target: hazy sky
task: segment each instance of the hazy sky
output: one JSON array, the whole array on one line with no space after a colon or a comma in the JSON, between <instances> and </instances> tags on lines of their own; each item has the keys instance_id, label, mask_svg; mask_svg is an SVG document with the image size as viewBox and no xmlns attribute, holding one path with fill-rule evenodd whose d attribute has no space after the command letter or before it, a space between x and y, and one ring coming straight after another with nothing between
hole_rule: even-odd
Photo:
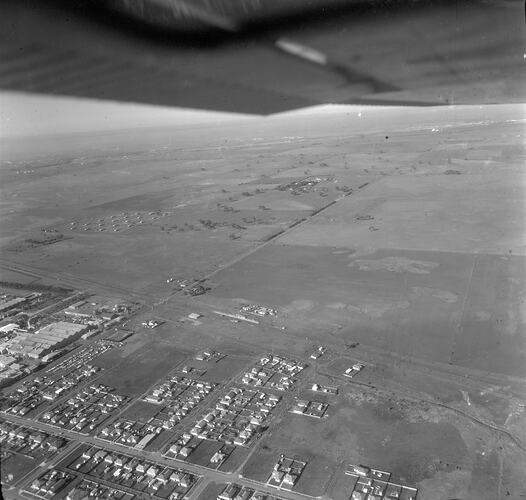
<instances>
[{"instance_id":1,"label":"hazy sky","mask_svg":"<svg viewBox=\"0 0 526 500\"><path fill-rule=\"evenodd\" d=\"M169 126L182 127L200 124L217 124L251 120L260 122L262 116L245 114L160 106L60 96L54 96L5 91L0 91L0 137L18 137L83 132ZM292 117L300 117L304 114L324 114L343 110L352 111L355 116L360 116L361 107L348 105L320 105L281 113L270 116L279 119L288 119ZM367 107L370 112L375 107Z\"/></svg>"},{"instance_id":2,"label":"hazy sky","mask_svg":"<svg viewBox=\"0 0 526 500\"><path fill-rule=\"evenodd\" d=\"M0 138L98 131L107 131L148 127L185 127L200 124L243 123L243 129L253 129L251 125L273 127L285 124L299 133L314 129L319 135L329 124L326 120L339 126L334 120L337 116L346 118L345 123L341 123L341 131L352 132L352 125L368 129L372 126L390 127L391 119L395 119L398 127L410 125L451 125L464 120L490 120L507 118L524 119L524 105L458 106L441 106L432 108L341 105L321 105L279 113L265 118L254 115L176 108L57 96L47 96L14 92L0 91ZM309 115L316 115L316 120L305 119Z\"/></svg>"},{"instance_id":3,"label":"hazy sky","mask_svg":"<svg viewBox=\"0 0 526 500\"><path fill-rule=\"evenodd\" d=\"M218 123L228 121L243 120L251 117L251 115L155 106L57 96L47 96L14 92L0 91L0 137L6 137L77 132L170 125L181 126L202 123Z\"/></svg>"}]
</instances>

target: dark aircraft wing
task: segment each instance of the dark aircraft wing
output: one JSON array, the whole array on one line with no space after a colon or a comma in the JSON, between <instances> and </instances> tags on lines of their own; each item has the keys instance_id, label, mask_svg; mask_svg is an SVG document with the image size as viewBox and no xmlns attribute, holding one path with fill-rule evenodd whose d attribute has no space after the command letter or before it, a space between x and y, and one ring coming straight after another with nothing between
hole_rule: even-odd
<instances>
[{"instance_id":1,"label":"dark aircraft wing","mask_svg":"<svg viewBox=\"0 0 526 500\"><path fill-rule=\"evenodd\" d=\"M524 83L525 48L524 5L522 1L498 0L396 1L288 0L111 0L83 1L4 0L0 7L0 89L245 113L268 114L325 103L404 104L420 105L524 102L526 94Z\"/></svg>"}]
</instances>

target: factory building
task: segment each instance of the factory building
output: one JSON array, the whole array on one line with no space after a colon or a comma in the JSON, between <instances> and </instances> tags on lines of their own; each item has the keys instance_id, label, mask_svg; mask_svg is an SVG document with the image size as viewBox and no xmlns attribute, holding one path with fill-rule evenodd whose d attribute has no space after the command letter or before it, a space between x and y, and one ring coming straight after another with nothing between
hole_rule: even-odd
<instances>
[{"instance_id":1,"label":"factory building","mask_svg":"<svg viewBox=\"0 0 526 500\"><path fill-rule=\"evenodd\" d=\"M89 326L61 321L46 326L37 331L35 334L31 335L20 341L20 347L19 352L22 356L26 356L34 358L41 358L54 350L59 349L76 340L84 333L88 330Z\"/></svg>"}]
</instances>

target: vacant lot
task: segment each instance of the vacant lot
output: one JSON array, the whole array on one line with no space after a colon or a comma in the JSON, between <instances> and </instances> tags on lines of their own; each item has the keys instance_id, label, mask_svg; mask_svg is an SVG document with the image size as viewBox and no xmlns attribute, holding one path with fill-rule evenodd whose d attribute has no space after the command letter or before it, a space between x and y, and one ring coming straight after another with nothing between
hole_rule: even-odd
<instances>
[{"instance_id":1,"label":"vacant lot","mask_svg":"<svg viewBox=\"0 0 526 500\"><path fill-rule=\"evenodd\" d=\"M270 305L277 308L282 316L291 320L307 318L326 322L328 330L331 324L341 324L340 336L393 352L517 376L526 376L526 355L520 309L520 292L524 287L524 258L447 252L379 249L371 251L366 257L356 257L354 250L273 244L264 248L231 268L215 276L216 286L214 295Z\"/></svg>"},{"instance_id":2,"label":"vacant lot","mask_svg":"<svg viewBox=\"0 0 526 500\"><path fill-rule=\"evenodd\" d=\"M138 353L120 362L114 369L104 371L102 376L98 382L114 387L118 393L133 396L139 395L174 368L184 357L177 348L170 347L163 343L151 343Z\"/></svg>"}]
</instances>

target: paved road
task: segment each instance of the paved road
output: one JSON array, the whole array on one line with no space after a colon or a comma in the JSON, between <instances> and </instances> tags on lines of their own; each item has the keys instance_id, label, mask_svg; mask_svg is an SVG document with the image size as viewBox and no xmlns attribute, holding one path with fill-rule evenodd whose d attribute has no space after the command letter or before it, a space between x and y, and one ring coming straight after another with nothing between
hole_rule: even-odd
<instances>
[{"instance_id":1,"label":"paved road","mask_svg":"<svg viewBox=\"0 0 526 500\"><path fill-rule=\"evenodd\" d=\"M8 414L1 414L5 419L16 424L29 426L35 429L64 437L78 444L85 444L104 448L115 452L149 460L168 467L183 468L192 473L205 478L190 498L195 498L209 482L234 482L272 494L276 494L277 489L241 477L237 474L213 470L193 464L174 460L163 457L160 452L150 452L142 450L137 450L125 447L90 436L81 435L65 429L58 429L43 423ZM298 493L280 491L279 495L289 500L300 500L311 499L312 497ZM74 448L69 448L55 457L51 463L57 464ZM131 490L109 482L100 481L108 485L122 489Z\"/></svg>"},{"instance_id":2,"label":"paved road","mask_svg":"<svg viewBox=\"0 0 526 500\"><path fill-rule=\"evenodd\" d=\"M256 450L260 441L254 443L243 463L238 466L235 472L229 473L211 469L194 464L163 457L160 451L152 452L125 447L93 436L89 436L53 426L33 419L42 413L42 411L31 418L2 413L3 417L7 420L20 425L24 425L53 434L59 435L68 439L77 444L81 443L100 447L120 453L124 453L136 457L150 460L162 465L172 467L181 467L204 478L190 495L191 499L197 498L200 492L211 482L234 482L271 494L276 494L277 489L239 476L239 472ZM240 374L236 371L229 379L222 383L220 390L206 398L203 405L198 405L196 411L203 413L214 403L220 392L223 392L235 382ZM292 390L282 394L282 400L271 420L269 425L274 426L288 409L290 405L290 401L295 395L296 391ZM121 408L116 414L111 416L105 423L115 420L132 404L150 391L158 382L157 380L151 387L140 396L134 398ZM280 491L279 495L288 500L304 500L310 496L294 492L284 492ZM94 383L105 371L85 381L76 388L75 392L85 385ZM51 463L56 463L62 460L73 448L68 447L67 451L61 452ZM178 428L182 432L190 427L192 423L190 419ZM70 392L58 400L53 402L53 406L70 397ZM173 373L185 361L183 360L169 373ZM256 359L251 359L247 367L252 365ZM303 372L303 375L310 369L306 368ZM110 482L102 482L111 486ZM130 491L134 491L126 488L121 488ZM30 477L33 472L25 477ZM17 485L22 483L18 480Z\"/></svg>"}]
</instances>

